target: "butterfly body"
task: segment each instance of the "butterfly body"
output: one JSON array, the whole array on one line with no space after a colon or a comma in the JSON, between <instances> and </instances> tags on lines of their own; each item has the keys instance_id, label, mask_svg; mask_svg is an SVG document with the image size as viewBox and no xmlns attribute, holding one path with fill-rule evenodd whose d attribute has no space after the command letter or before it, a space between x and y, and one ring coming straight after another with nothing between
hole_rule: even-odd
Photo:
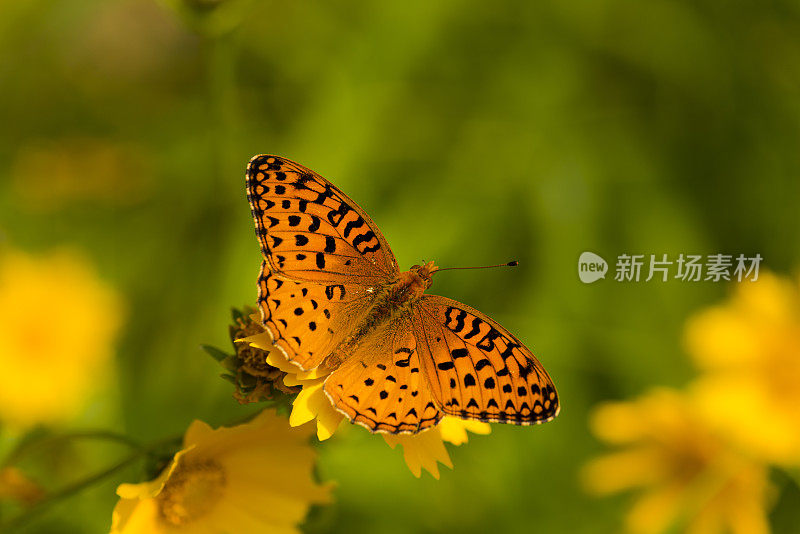
<instances>
[{"instance_id":1,"label":"butterfly body","mask_svg":"<svg viewBox=\"0 0 800 534\"><path fill-rule=\"evenodd\" d=\"M436 425L445 414L467 419L524 425L539 424L555 418L560 406L554 383L530 350L498 323L471 307L445 297L425 294L437 269L432 262L401 272L385 238L367 213L329 181L299 164L277 156L263 155L252 158L246 173L248 197L264 259L258 281L258 303L264 327L286 359L305 371L320 368L328 372L323 389L336 409L372 432L416 433Z\"/></svg>"},{"instance_id":2,"label":"butterfly body","mask_svg":"<svg viewBox=\"0 0 800 534\"><path fill-rule=\"evenodd\" d=\"M361 324L336 347L333 352L323 360L323 365L331 371L336 369L351 354L355 352L362 340L373 334L378 329L393 322L406 320L412 312L414 304L431 284L431 275L437 268L430 262L424 266L415 265L408 271L400 273L396 279L379 288L367 288L376 294L374 303Z\"/></svg>"}]
</instances>

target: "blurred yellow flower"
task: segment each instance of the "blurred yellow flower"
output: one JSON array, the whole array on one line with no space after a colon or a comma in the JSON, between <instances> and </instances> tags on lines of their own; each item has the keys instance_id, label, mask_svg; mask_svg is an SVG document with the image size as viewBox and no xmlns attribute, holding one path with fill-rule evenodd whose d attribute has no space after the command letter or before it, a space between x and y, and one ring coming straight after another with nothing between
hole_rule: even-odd
<instances>
[{"instance_id":1,"label":"blurred yellow flower","mask_svg":"<svg viewBox=\"0 0 800 534\"><path fill-rule=\"evenodd\" d=\"M116 491L120 498L113 513L111 534L201 533L205 534L228 533L244 534L261 532L296 533L311 504L330 502L330 485L317 484L313 476L316 454L308 442L311 432L309 427L291 429L284 419L268 409L247 424L213 429L203 422L195 420L184 435L183 449L175 455L169 466L153 481L137 484L121 484Z\"/></svg>"},{"instance_id":2,"label":"blurred yellow flower","mask_svg":"<svg viewBox=\"0 0 800 534\"><path fill-rule=\"evenodd\" d=\"M701 312L688 322L686 333L688 350L699 367L706 372L692 385L703 411L718 429L752 454L771 462L796 465L800 463L800 285L798 280L783 279L769 273L762 273L757 282L737 284L735 293L728 302Z\"/></svg>"},{"instance_id":3,"label":"blurred yellow flower","mask_svg":"<svg viewBox=\"0 0 800 534\"><path fill-rule=\"evenodd\" d=\"M717 435L698 411L695 399L672 390L658 389L632 402L606 403L595 410L591 419L591 427L594 434L604 442L626 448L591 461L583 470L584 486L592 493L602 495L633 489L641 491L626 519L627 531L638 534L654 534L668 532L686 532L696 534L767 534L769 530L767 516L768 498L771 490L767 467L739 454Z\"/></svg>"},{"instance_id":4,"label":"blurred yellow flower","mask_svg":"<svg viewBox=\"0 0 800 534\"><path fill-rule=\"evenodd\" d=\"M265 331L239 340L267 352L266 360L268 364L286 373L283 379L285 385L290 387L297 386L303 387L294 401L289 421L293 427L317 419L317 439L324 440L330 438L345 418L333 405L325 393L323 388L328 372L319 368L308 371L302 371L295 365L289 362L280 351L274 350L269 334ZM444 444L444 440L457 445L468 442L467 431L482 434L490 434L490 426L486 423L474 421L466 421L453 417L445 416L437 426L417 434L382 434L386 442L394 449L398 443L403 445L404 458L409 468L416 477L420 477L422 468L429 471L435 478L439 478L438 462L452 468L452 464Z\"/></svg>"},{"instance_id":5,"label":"blurred yellow flower","mask_svg":"<svg viewBox=\"0 0 800 534\"><path fill-rule=\"evenodd\" d=\"M75 416L108 367L113 345L121 320L121 303L116 293L99 279L89 263L75 252L61 251L38 257L30 256L20 252L5 250L0 252L0 382L0 420L13 426L25 426L41 423L56 423Z\"/></svg>"}]
</instances>

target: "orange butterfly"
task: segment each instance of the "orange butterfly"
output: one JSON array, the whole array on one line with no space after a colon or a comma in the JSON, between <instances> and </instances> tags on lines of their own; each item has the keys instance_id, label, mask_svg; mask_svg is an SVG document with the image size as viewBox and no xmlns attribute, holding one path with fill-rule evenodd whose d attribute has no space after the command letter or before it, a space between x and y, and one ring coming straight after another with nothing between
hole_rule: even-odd
<instances>
[{"instance_id":1,"label":"orange butterfly","mask_svg":"<svg viewBox=\"0 0 800 534\"><path fill-rule=\"evenodd\" d=\"M321 367L330 372L323 389L337 410L373 432L415 433L438 424L444 413L465 419L526 425L543 423L552 420L559 413L559 402L553 382L531 351L495 321L466 305L444 297L424 294L437 267L431 262L400 273L390 247L376 225L360 207L326 179L293 161L270 155L258 155L250 161L246 173L248 197L264 259L258 281L258 302L264 325L277 349L304 371Z\"/></svg>"}]
</instances>

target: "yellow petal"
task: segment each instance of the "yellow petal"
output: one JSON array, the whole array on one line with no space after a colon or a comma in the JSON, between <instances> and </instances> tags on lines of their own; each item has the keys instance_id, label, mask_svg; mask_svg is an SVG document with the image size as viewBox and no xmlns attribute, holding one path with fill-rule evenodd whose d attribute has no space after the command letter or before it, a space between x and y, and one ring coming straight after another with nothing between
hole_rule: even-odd
<instances>
[{"instance_id":1,"label":"yellow petal","mask_svg":"<svg viewBox=\"0 0 800 534\"><path fill-rule=\"evenodd\" d=\"M283 352L274 348L267 332L243 339L257 338L260 340L256 343L251 342L251 345L264 350L269 350L266 360L268 364L279 369L288 374L284 381L286 386L300 385L296 383L287 383L287 380L291 381L298 380L315 380L328 375L328 371L318 367L307 371L303 371L298 364L289 361ZM263 336L269 341L267 346Z\"/></svg>"},{"instance_id":2,"label":"yellow petal","mask_svg":"<svg viewBox=\"0 0 800 534\"><path fill-rule=\"evenodd\" d=\"M236 339L234 343L243 343L248 344L255 348L269 352L271 352L274 348L270 335L265 331L260 333Z\"/></svg>"},{"instance_id":3,"label":"yellow petal","mask_svg":"<svg viewBox=\"0 0 800 534\"><path fill-rule=\"evenodd\" d=\"M633 450L609 454L593 460L584 467L581 473L582 482L586 490L592 494L603 495L617 492L631 488L653 484L663 477L661 458L652 448L638 448Z\"/></svg>"},{"instance_id":4,"label":"yellow petal","mask_svg":"<svg viewBox=\"0 0 800 534\"><path fill-rule=\"evenodd\" d=\"M112 519L111 534L158 534L165 532L165 528L158 519L158 510L156 501L152 499L146 499L142 500L134 499L121 499L115 507L112 513Z\"/></svg>"},{"instance_id":5,"label":"yellow petal","mask_svg":"<svg viewBox=\"0 0 800 534\"><path fill-rule=\"evenodd\" d=\"M452 463L443 442L440 430L435 427L416 434L398 434L394 435L382 434L386 442L394 449L398 443L403 446L404 458L407 465L416 478L420 478L422 469L427 470L435 479L439 479L438 462L452 469Z\"/></svg>"},{"instance_id":6,"label":"yellow petal","mask_svg":"<svg viewBox=\"0 0 800 534\"><path fill-rule=\"evenodd\" d=\"M760 339L759 333L751 327L747 317L726 307L716 307L699 314L689 320L685 328L685 335L687 350L701 368L715 368L749 364L757 356Z\"/></svg>"},{"instance_id":7,"label":"yellow petal","mask_svg":"<svg viewBox=\"0 0 800 534\"><path fill-rule=\"evenodd\" d=\"M258 534L262 533L277 534L302 534L300 530L294 525L305 517L307 506L291 506L290 503L269 500L269 507L248 502L253 500L253 495L244 495L244 500L238 503L227 501L222 503L221 507L208 522L214 524L213 533ZM276 509L274 513L269 513L271 509ZM236 525L235 530L230 527Z\"/></svg>"},{"instance_id":8,"label":"yellow petal","mask_svg":"<svg viewBox=\"0 0 800 534\"><path fill-rule=\"evenodd\" d=\"M279 350L272 348L267 356L266 360L268 364L281 370L289 375L296 375L300 370L299 366L288 361L284 353Z\"/></svg>"},{"instance_id":9,"label":"yellow petal","mask_svg":"<svg viewBox=\"0 0 800 534\"><path fill-rule=\"evenodd\" d=\"M214 435L215 431L211 426L204 422L199 420L194 420L190 425L186 432L185 432L183 441L184 447L188 447L209 439Z\"/></svg>"},{"instance_id":10,"label":"yellow petal","mask_svg":"<svg viewBox=\"0 0 800 534\"><path fill-rule=\"evenodd\" d=\"M289 421L291 426L298 426L317 418L317 431L318 439L323 440L328 439L338 427L344 416L336 410L324 392L324 377L310 381L303 381L303 388L294 401Z\"/></svg>"},{"instance_id":11,"label":"yellow petal","mask_svg":"<svg viewBox=\"0 0 800 534\"><path fill-rule=\"evenodd\" d=\"M765 385L746 375L728 376L709 375L697 380L692 386L701 414L715 430L752 454L767 461L785 465L796 464L800 458L800 420L796 417L787 417L783 407L775 405L770 391L765 389Z\"/></svg>"},{"instance_id":12,"label":"yellow petal","mask_svg":"<svg viewBox=\"0 0 800 534\"><path fill-rule=\"evenodd\" d=\"M728 521L728 527L733 534L769 534L771 530L769 524L769 522L763 502L759 502L753 499L743 502L739 502L738 506L732 507Z\"/></svg>"},{"instance_id":13,"label":"yellow petal","mask_svg":"<svg viewBox=\"0 0 800 534\"><path fill-rule=\"evenodd\" d=\"M151 481L135 484L124 483L119 485L116 491L117 495L123 499L144 499L156 497L162 490L167 480L175 471L181 459L193 446L176 453L169 465L165 468L157 478Z\"/></svg>"},{"instance_id":14,"label":"yellow petal","mask_svg":"<svg viewBox=\"0 0 800 534\"><path fill-rule=\"evenodd\" d=\"M797 281L779 277L770 272L763 272L760 276L758 281L751 283L738 285L732 304L740 310L746 311L749 315L759 317L772 324L780 324L792 318L796 318L800 312L800 303L798 303L798 288Z\"/></svg>"},{"instance_id":15,"label":"yellow petal","mask_svg":"<svg viewBox=\"0 0 800 534\"><path fill-rule=\"evenodd\" d=\"M297 375L291 374L285 374L283 381L284 385L288 387L301 386L301 387L307 382L298 380Z\"/></svg>"},{"instance_id":16,"label":"yellow petal","mask_svg":"<svg viewBox=\"0 0 800 534\"><path fill-rule=\"evenodd\" d=\"M313 380L325 377L330 374L330 371L322 366L317 367L306 371L301 371L297 372L298 379L303 380Z\"/></svg>"},{"instance_id":17,"label":"yellow petal","mask_svg":"<svg viewBox=\"0 0 800 534\"><path fill-rule=\"evenodd\" d=\"M459 418L450 416L446 416L439 422L438 427L443 440L451 443L455 445L460 445L468 441L468 436L467 431L485 435L491 433L491 428L489 424L484 422L469 420L463 420Z\"/></svg>"},{"instance_id":18,"label":"yellow petal","mask_svg":"<svg viewBox=\"0 0 800 534\"><path fill-rule=\"evenodd\" d=\"M636 501L626 518L626 523L630 532L637 534L660 534L666 531L676 519L679 512L681 501L681 488L673 485L658 488L646 493Z\"/></svg>"},{"instance_id":19,"label":"yellow petal","mask_svg":"<svg viewBox=\"0 0 800 534\"><path fill-rule=\"evenodd\" d=\"M312 420L318 415L320 404L320 395L324 397L323 386L323 381L317 383L307 383L297 396L293 402L293 406L289 421L291 426L299 426Z\"/></svg>"},{"instance_id":20,"label":"yellow petal","mask_svg":"<svg viewBox=\"0 0 800 534\"><path fill-rule=\"evenodd\" d=\"M344 419L344 415L337 411L330 403L329 406L322 409L317 416L317 436L320 441L323 441L331 437L338 428Z\"/></svg>"},{"instance_id":21,"label":"yellow petal","mask_svg":"<svg viewBox=\"0 0 800 534\"><path fill-rule=\"evenodd\" d=\"M595 407L590 416L589 426L593 434L604 441L615 444L623 444L632 442L642 438L646 434L645 421L640 416L634 404L625 402L607 402Z\"/></svg>"}]
</instances>

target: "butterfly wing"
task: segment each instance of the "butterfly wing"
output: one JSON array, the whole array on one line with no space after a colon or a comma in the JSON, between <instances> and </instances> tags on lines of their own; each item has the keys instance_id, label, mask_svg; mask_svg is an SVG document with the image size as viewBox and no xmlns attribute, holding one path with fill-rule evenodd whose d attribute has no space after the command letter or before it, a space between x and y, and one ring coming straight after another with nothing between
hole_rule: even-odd
<instances>
[{"instance_id":1,"label":"butterfly wing","mask_svg":"<svg viewBox=\"0 0 800 534\"><path fill-rule=\"evenodd\" d=\"M527 425L548 422L559 413L559 401L553 382L531 352L498 323L470 307L443 297L425 295L415 304L411 315L378 328L365 338L355 352L325 381L325 391L336 408L350 419L374 432L415 433L435 425L445 413L466 419Z\"/></svg>"},{"instance_id":2,"label":"butterfly wing","mask_svg":"<svg viewBox=\"0 0 800 534\"><path fill-rule=\"evenodd\" d=\"M315 368L352 330L367 313L375 296L385 284L397 276L398 272L394 255L376 225L358 205L327 180L303 166L278 156L260 155L250 161L246 174L248 197L264 259L258 283L258 301L264 324L278 349L304 370Z\"/></svg>"},{"instance_id":3,"label":"butterfly wing","mask_svg":"<svg viewBox=\"0 0 800 534\"><path fill-rule=\"evenodd\" d=\"M258 303L262 313L262 322L272 338L275 347L302 369L307 370L317 367L366 315L375 297L375 293L367 291L366 286L355 284L327 284L294 280L271 272L265 260L258 281Z\"/></svg>"},{"instance_id":4,"label":"butterfly wing","mask_svg":"<svg viewBox=\"0 0 800 534\"><path fill-rule=\"evenodd\" d=\"M299 164L278 156L261 155L253 158L247 167L246 176L248 197L262 251L271 272L299 280L358 284L367 286L383 283L397 276L398 272L396 261L388 244L372 220L357 204L324 178Z\"/></svg>"},{"instance_id":5,"label":"butterfly wing","mask_svg":"<svg viewBox=\"0 0 800 534\"><path fill-rule=\"evenodd\" d=\"M491 318L459 302L441 296L425 295L415 305L420 321L416 330L418 351L428 380L431 393L442 410L447 414L466 419L524 425L544 423L553 419L560 410L558 396L553 381L529 349Z\"/></svg>"},{"instance_id":6,"label":"butterfly wing","mask_svg":"<svg viewBox=\"0 0 800 534\"><path fill-rule=\"evenodd\" d=\"M424 378L411 316L394 321L377 329L364 339L352 355L326 379L324 389L334 406L353 422L361 425L373 432L398 433L415 433L436 425L443 416L428 387L428 381Z\"/></svg>"}]
</instances>

